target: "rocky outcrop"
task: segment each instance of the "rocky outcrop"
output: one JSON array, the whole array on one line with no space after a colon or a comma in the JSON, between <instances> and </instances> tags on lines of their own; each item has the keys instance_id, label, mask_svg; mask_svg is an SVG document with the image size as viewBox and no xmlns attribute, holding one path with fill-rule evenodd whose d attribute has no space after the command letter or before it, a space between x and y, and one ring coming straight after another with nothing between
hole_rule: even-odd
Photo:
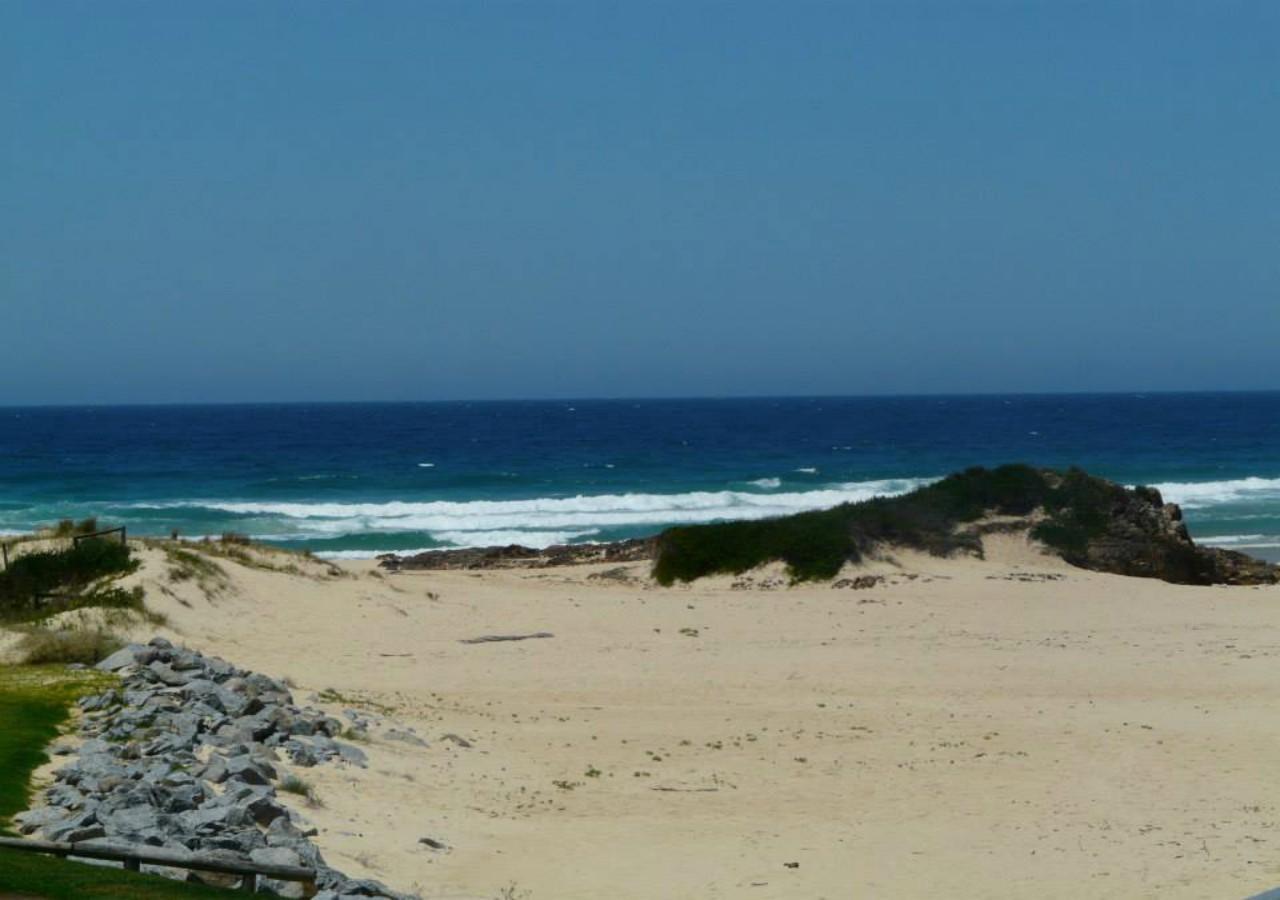
<instances>
[{"instance_id":1,"label":"rocky outcrop","mask_svg":"<svg viewBox=\"0 0 1280 900\"><path fill-rule=\"evenodd\" d=\"M379 557L382 566L393 571L403 569L440 570L453 569L488 569L518 567L540 568L597 563L622 563L652 559L653 554L653 538L643 538L600 544L556 545L540 550L519 545L498 547L427 551L407 557L388 554Z\"/></svg>"},{"instance_id":2,"label":"rocky outcrop","mask_svg":"<svg viewBox=\"0 0 1280 900\"><path fill-rule=\"evenodd\" d=\"M1130 489L1099 479L1092 479L1104 499L1092 513L1097 521L1083 540L1067 541L1056 548L1067 562L1087 569L1131 576L1158 578L1171 583L1195 585L1252 585L1280 583L1280 567L1235 551L1197 545L1189 534L1179 505L1165 502L1157 489L1146 487ZM1027 525L1034 535L1051 538L1054 533L1052 521ZM1058 515L1079 517L1079 512L1068 507Z\"/></svg>"},{"instance_id":3,"label":"rocky outcrop","mask_svg":"<svg viewBox=\"0 0 1280 900\"><path fill-rule=\"evenodd\" d=\"M55 773L55 784L44 792L45 805L14 817L23 834L39 833L53 841L144 845L236 860L315 868L321 900L354 897L405 898L376 881L350 878L326 865L318 848L308 839L317 833L277 794L282 756L302 767L332 761L362 767L365 753L336 738L344 730L340 721L314 709L297 707L285 684L157 638L145 645L130 645L99 663L97 668L121 674L119 687L81 699L83 744L75 751L64 745L53 752L75 757ZM283 896L300 896L301 885L264 879L263 888ZM162 869L160 873L186 878L186 870Z\"/></svg>"}]
</instances>

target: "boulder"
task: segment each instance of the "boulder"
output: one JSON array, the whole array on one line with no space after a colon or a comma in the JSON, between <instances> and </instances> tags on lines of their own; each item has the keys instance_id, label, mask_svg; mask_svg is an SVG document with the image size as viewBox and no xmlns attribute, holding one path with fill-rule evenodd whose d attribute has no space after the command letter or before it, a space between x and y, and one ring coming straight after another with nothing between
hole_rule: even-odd
<instances>
[{"instance_id":1,"label":"boulder","mask_svg":"<svg viewBox=\"0 0 1280 900\"><path fill-rule=\"evenodd\" d=\"M95 668L101 671L114 672L137 664L137 654L143 651L143 646L136 644L130 644L110 655L96 664Z\"/></svg>"}]
</instances>

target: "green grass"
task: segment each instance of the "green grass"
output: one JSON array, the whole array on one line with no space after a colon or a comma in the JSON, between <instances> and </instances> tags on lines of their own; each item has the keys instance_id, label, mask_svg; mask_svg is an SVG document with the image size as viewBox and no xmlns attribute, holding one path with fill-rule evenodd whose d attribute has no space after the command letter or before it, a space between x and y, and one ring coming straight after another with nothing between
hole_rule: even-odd
<instances>
[{"instance_id":1,"label":"green grass","mask_svg":"<svg viewBox=\"0 0 1280 900\"><path fill-rule=\"evenodd\" d=\"M29 779L32 771L48 760L43 748L58 735L75 698L112 684L113 677L90 671L72 671L62 667L0 667L0 832L11 836L10 817L29 806ZM85 898L139 898L145 900L171 898L227 898L227 891L198 885L190 885L156 877L61 860L54 857L0 848L0 896L15 893L57 900L81 900Z\"/></svg>"},{"instance_id":2,"label":"green grass","mask_svg":"<svg viewBox=\"0 0 1280 900\"><path fill-rule=\"evenodd\" d=\"M1024 516L1043 508L1047 518L1033 530L1033 536L1062 553L1069 561L1082 554L1089 541L1105 530L1116 505L1133 496L1146 498L1143 487L1132 490L1090 476L1075 468L1062 473L1008 464L994 469L971 468L900 497L882 498L769 520L686 526L668 529L656 539L657 552L653 575L663 585L718 573L737 574L772 561L784 561L794 581L833 578L845 562L858 562L876 545L910 547L942 557L958 552L982 552L978 536L959 527L990 515Z\"/></svg>"}]
</instances>

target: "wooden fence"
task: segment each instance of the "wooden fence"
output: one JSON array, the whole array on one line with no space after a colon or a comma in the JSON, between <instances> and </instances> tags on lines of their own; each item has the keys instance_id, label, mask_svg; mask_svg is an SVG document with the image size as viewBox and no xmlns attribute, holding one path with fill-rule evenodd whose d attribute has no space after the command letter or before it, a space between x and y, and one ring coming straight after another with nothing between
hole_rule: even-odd
<instances>
[{"instance_id":1,"label":"wooden fence","mask_svg":"<svg viewBox=\"0 0 1280 900\"><path fill-rule=\"evenodd\" d=\"M84 540L102 537L116 533L120 533L120 541L122 544L127 543L127 529L123 526L107 529L90 533L73 535L73 546L78 546L80 542Z\"/></svg>"},{"instance_id":2,"label":"wooden fence","mask_svg":"<svg viewBox=\"0 0 1280 900\"><path fill-rule=\"evenodd\" d=\"M121 544L127 544L127 528L122 526L86 534L72 535L72 546L78 546L81 541L93 538L100 538L119 533ZM8 569L10 563L9 552L10 544L0 540L0 560L1 564L0 571Z\"/></svg>"},{"instance_id":3,"label":"wooden fence","mask_svg":"<svg viewBox=\"0 0 1280 900\"><path fill-rule=\"evenodd\" d=\"M63 858L73 857L121 862L126 870L139 871L142 864L212 872L241 877L240 891L256 893L259 877L302 883L305 898L316 895L316 872L308 868L204 858L163 849L128 845L111 846L94 843L65 843L0 837L0 847L23 851L53 855Z\"/></svg>"}]
</instances>

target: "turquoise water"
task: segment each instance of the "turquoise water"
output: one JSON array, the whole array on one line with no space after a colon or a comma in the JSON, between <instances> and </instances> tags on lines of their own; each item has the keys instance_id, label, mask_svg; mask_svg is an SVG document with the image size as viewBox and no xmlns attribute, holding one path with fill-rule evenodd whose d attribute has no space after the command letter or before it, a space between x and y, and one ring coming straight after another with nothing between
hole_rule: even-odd
<instances>
[{"instance_id":1,"label":"turquoise water","mask_svg":"<svg viewBox=\"0 0 1280 900\"><path fill-rule=\"evenodd\" d=\"M233 530L276 543L342 556L443 547L597 541L652 533L669 524L776 515L906 490L964 466L1019 461L1051 466L1075 465L1127 483L1151 483L1184 507L1191 530L1199 538L1259 555L1280 554L1280 393L683 400L0 409L0 531L21 532L63 518L96 517L143 534L181 533L193 537Z\"/></svg>"}]
</instances>

